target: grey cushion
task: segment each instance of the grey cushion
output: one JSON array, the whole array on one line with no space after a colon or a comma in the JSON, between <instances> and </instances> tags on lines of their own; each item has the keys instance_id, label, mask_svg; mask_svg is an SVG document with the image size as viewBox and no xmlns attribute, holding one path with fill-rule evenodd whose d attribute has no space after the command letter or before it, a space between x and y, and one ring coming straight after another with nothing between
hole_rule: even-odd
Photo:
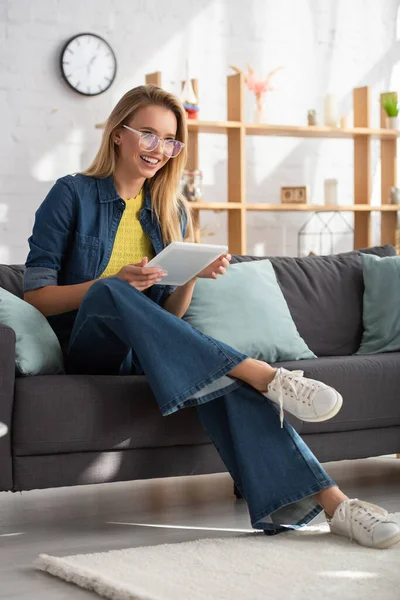
<instances>
[{"instance_id":1,"label":"grey cushion","mask_svg":"<svg viewBox=\"0 0 400 600\"><path fill-rule=\"evenodd\" d=\"M144 377L128 376L48 375L23 378L16 380L15 392L13 438L15 455L25 455L87 451L101 451L134 448L146 448L209 443L209 439L199 423L195 409L185 409L167 417L162 417L153 395Z\"/></svg>"},{"instance_id":2,"label":"grey cushion","mask_svg":"<svg viewBox=\"0 0 400 600\"><path fill-rule=\"evenodd\" d=\"M300 366L296 361L283 362L278 365L294 371L300 367L308 377L321 381L332 386L342 394L344 402L341 411L331 420L320 423L302 423L296 419L288 418L301 434L311 433L349 431L387 427L400 426L400 352L365 356L358 355L342 357L329 357L302 361Z\"/></svg>"},{"instance_id":3,"label":"grey cushion","mask_svg":"<svg viewBox=\"0 0 400 600\"><path fill-rule=\"evenodd\" d=\"M362 307L364 286L360 252L355 251L331 256L316 256L300 258L284 257L270 257L280 285L299 333L311 350L318 356L337 356L354 354L359 347L363 331L362 318ZM387 245L368 249L361 251L381 256L389 256L397 254L392 246ZM260 259L247 256L234 257L234 262Z\"/></svg>"},{"instance_id":4,"label":"grey cushion","mask_svg":"<svg viewBox=\"0 0 400 600\"><path fill-rule=\"evenodd\" d=\"M0 264L0 287L5 289L20 298L23 298L23 276L25 268L23 265L6 265Z\"/></svg>"},{"instance_id":5,"label":"grey cushion","mask_svg":"<svg viewBox=\"0 0 400 600\"><path fill-rule=\"evenodd\" d=\"M161 417L153 395L144 377L93 376L87 375L29 377L16 380L14 412L14 452L16 456L86 451L108 451L122 449L164 447L179 445L183 446L209 443L209 439L200 426L195 409L185 409L167 417ZM290 416L289 421L302 433L349 431L367 428L400 426L400 400L398 391L400 387L400 352L370 356L332 357L302 361L301 366L306 375L333 386L341 392L344 398L343 408L335 418L321 423L304 423ZM291 370L300 368L297 360L278 364Z\"/></svg>"}]
</instances>

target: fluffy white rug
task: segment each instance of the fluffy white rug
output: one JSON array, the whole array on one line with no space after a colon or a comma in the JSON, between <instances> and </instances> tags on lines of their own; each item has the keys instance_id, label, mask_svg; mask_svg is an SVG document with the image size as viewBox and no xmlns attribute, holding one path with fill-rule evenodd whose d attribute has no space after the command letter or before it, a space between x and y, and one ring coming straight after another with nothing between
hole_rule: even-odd
<instances>
[{"instance_id":1,"label":"fluffy white rug","mask_svg":"<svg viewBox=\"0 0 400 600\"><path fill-rule=\"evenodd\" d=\"M41 555L36 563L36 567L60 578L96 592L104 597L114 600L304 600L323 598L327 600L364 600L369 597L384 600L400 600L400 545L389 550L374 550L363 548L342 538L330 535L326 525L321 525L269 538L261 533L243 535L222 539L203 539L198 541L128 549L103 553L70 556L61 558Z\"/></svg>"}]
</instances>

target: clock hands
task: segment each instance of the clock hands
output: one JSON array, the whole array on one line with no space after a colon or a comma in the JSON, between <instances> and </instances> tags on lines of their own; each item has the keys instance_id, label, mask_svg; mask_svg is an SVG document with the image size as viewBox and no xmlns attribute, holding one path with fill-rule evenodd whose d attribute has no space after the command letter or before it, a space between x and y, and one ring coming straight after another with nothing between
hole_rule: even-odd
<instances>
[{"instance_id":1,"label":"clock hands","mask_svg":"<svg viewBox=\"0 0 400 600\"><path fill-rule=\"evenodd\" d=\"M96 53L90 60L87 66L87 74L90 75L91 67L93 64L95 60L98 56Z\"/></svg>"}]
</instances>

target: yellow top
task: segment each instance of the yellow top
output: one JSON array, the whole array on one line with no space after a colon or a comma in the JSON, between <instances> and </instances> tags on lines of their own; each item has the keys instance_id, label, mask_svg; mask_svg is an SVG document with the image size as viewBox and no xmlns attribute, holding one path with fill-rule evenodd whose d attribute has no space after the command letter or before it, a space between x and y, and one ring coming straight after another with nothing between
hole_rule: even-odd
<instances>
[{"instance_id":1,"label":"yellow top","mask_svg":"<svg viewBox=\"0 0 400 600\"><path fill-rule=\"evenodd\" d=\"M150 261L155 255L151 240L143 230L139 220L139 216L144 200L144 195L143 190L134 198L126 199L126 205L117 231L111 256L108 265L99 278L103 278L117 274L122 267L128 264L132 264L139 263L146 255Z\"/></svg>"}]
</instances>

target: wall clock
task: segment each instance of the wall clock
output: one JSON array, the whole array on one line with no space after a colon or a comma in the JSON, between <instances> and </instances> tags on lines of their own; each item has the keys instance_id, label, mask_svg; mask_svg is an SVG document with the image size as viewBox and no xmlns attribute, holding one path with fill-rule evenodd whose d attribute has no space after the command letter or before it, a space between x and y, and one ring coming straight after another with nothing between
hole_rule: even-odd
<instances>
[{"instance_id":1,"label":"wall clock","mask_svg":"<svg viewBox=\"0 0 400 600\"><path fill-rule=\"evenodd\" d=\"M117 67L117 63L115 55L110 45L102 38L96 34L88 33L81 33L68 40L61 51L60 62L62 76L70 87L75 91L86 96L92 96L100 94L106 91L111 85L115 79Z\"/></svg>"}]
</instances>

